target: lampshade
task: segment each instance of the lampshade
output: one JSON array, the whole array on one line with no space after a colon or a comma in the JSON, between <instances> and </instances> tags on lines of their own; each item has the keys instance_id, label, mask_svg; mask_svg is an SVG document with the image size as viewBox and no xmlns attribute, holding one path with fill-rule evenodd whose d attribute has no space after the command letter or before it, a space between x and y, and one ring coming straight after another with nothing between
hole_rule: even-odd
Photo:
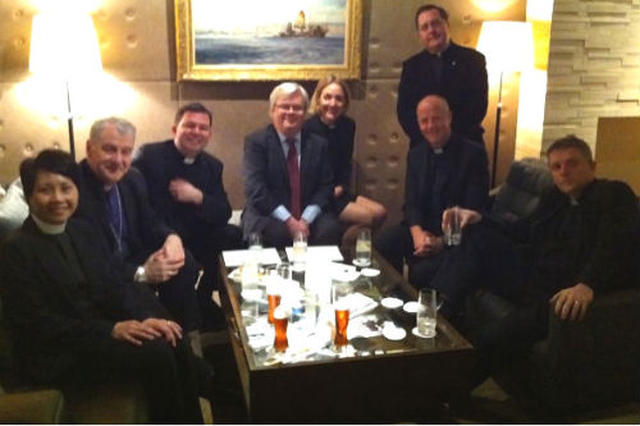
<instances>
[{"instance_id":1,"label":"lampshade","mask_svg":"<svg viewBox=\"0 0 640 426\"><path fill-rule=\"evenodd\" d=\"M102 69L97 35L91 18L88 14L74 13L67 11L63 13L49 13L36 15L33 17L29 68L31 72L40 74L59 79L70 80L83 77L88 74L97 72Z\"/></svg>"},{"instance_id":2,"label":"lampshade","mask_svg":"<svg viewBox=\"0 0 640 426\"><path fill-rule=\"evenodd\" d=\"M525 70L533 68L534 53L533 52L533 37L531 24L527 22L501 21L486 21L483 22L477 47L477 49L485 55L488 68L498 71L512 72Z\"/></svg>"}]
</instances>

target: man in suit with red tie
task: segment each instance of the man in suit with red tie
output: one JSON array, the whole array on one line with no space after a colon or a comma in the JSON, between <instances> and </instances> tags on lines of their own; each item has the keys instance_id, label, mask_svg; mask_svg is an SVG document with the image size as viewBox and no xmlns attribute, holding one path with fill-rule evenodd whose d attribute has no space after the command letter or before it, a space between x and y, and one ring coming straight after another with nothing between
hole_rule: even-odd
<instances>
[{"instance_id":1,"label":"man in suit with red tie","mask_svg":"<svg viewBox=\"0 0 640 426\"><path fill-rule=\"evenodd\" d=\"M265 246L285 247L290 246L295 235L301 233L307 237L310 244L335 245L340 243L342 229L336 217L328 208L332 193L332 178L327 149L327 141L320 136L306 133L302 129L309 102L307 93L303 87L295 83L286 82L276 86L270 96L270 115L272 123L266 127L247 136L245 140L243 164L243 175L245 187L246 205L242 218L242 222L245 239L252 233L261 233Z\"/></svg>"}]
</instances>

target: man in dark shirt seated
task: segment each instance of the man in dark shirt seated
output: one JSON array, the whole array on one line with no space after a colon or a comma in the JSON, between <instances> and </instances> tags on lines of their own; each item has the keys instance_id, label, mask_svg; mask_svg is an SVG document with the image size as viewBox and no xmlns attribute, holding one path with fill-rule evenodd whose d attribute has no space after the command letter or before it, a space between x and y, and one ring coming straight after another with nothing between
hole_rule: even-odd
<instances>
[{"instance_id":1,"label":"man in dark shirt seated","mask_svg":"<svg viewBox=\"0 0 640 426\"><path fill-rule=\"evenodd\" d=\"M8 325L17 354L17 373L40 384L65 388L69 385L126 382L141 382L149 403L152 423L202 423L198 394L212 378L212 373L202 360L194 356L189 345L182 338L182 329L169 315L148 288L123 282L122 267L95 233L95 229L82 218L71 218L78 204L78 167L68 153L55 150L46 150L21 167L21 176L30 212L21 229L6 241L0 252L1 292Z\"/></svg>"},{"instance_id":2,"label":"man in dark shirt seated","mask_svg":"<svg viewBox=\"0 0 640 426\"><path fill-rule=\"evenodd\" d=\"M486 152L482 146L452 133L451 126L452 117L446 100L439 95L428 95L419 103L416 111L418 124L422 133L422 143L411 149L411 153L407 158L407 167L405 189L404 218L402 223L383 232L376 241L376 249L401 273L404 258L409 267L409 280L415 287L423 287L428 285L446 255L445 245L441 227L442 212L448 207L457 206L474 209L483 209L488 197L488 173Z\"/></svg>"},{"instance_id":3,"label":"man in dark shirt seated","mask_svg":"<svg viewBox=\"0 0 640 426\"><path fill-rule=\"evenodd\" d=\"M161 302L188 332L200 329L201 322L195 289L198 277L199 267L189 252L184 249L180 236L160 220L149 202L146 184L140 172L131 166L136 130L132 123L120 118L112 117L96 121L91 127L89 139L86 144L87 156L81 163L80 204L76 214L92 221L114 255L120 257L124 264L124 275L127 280L135 282L139 285L151 285L157 292Z\"/></svg>"},{"instance_id":4,"label":"man in dark shirt seated","mask_svg":"<svg viewBox=\"0 0 640 426\"><path fill-rule=\"evenodd\" d=\"M172 128L174 139L142 145L135 155L133 166L139 169L144 176L147 184L150 202L159 216L180 235L185 246L204 268L204 274L196 291L204 329L214 329L224 325L224 319L219 307L212 302L212 293L219 286L218 257L221 251L242 248L242 232L239 227L227 224L232 212L223 183L223 164L216 158L204 150L212 136L212 113L200 103L191 103L183 106L177 111Z\"/></svg>"},{"instance_id":5,"label":"man in dark shirt seated","mask_svg":"<svg viewBox=\"0 0 640 426\"><path fill-rule=\"evenodd\" d=\"M547 335L549 309L553 309L562 320L579 321L585 317L591 303L598 294L620 287L638 285L638 261L640 234L640 222L637 199L626 183L595 178L595 165L590 148L583 140L572 135L555 141L547 150L547 160L555 185L541 200L531 217L508 223L498 223L472 210L461 210L461 222L464 229L462 243L451 255L434 280L433 285L448 296L442 312L453 317L461 308L467 295L479 288L484 288L509 300L513 306L501 319L477 325L478 332L471 336L480 356L479 380L511 358L517 347L524 350ZM532 254L525 259L518 255L514 242L530 244ZM451 221L451 210L443 215L443 227Z\"/></svg>"}]
</instances>

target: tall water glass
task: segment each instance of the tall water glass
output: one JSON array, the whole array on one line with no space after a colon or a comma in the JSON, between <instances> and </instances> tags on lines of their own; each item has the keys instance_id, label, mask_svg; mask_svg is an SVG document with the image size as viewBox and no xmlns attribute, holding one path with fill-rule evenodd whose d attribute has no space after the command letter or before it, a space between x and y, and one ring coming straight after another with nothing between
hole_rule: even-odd
<instances>
[{"instance_id":1,"label":"tall water glass","mask_svg":"<svg viewBox=\"0 0 640 426\"><path fill-rule=\"evenodd\" d=\"M424 288L419 291L418 305L416 314L417 330L418 334L422 337L430 338L436 336L437 314L438 307L437 300L437 294L434 289Z\"/></svg>"},{"instance_id":2,"label":"tall water glass","mask_svg":"<svg viewBox=\"0 0 640 426\"><path fill-rule=\"evenodd\" d=\"M306 262L307 252L307 238L305 234L301 232L297 232L294 236L293 241L292 255L293 269L296 271L304 271Z\"/></svg>"},{"instance_id":3,"label":"tall water glass","mask_svg":"<svg viewBox=\"0 0 640 426\"><path fill-rule=\"evenodd\" d=\"M459 208L460 207L456 206L451 209L450 219L449 224L445 227L444 231L445 243L449 246L455 246L461 244L461 237L462 233L461 226L461 220Z\"/></svg>"},{"instance_id":4,"label":"tall water glass","mask_svg":"<svg viewBox=\"0 0 640 426\"><path fill-rule=\"evenodd\" d=\"M359 234L357 238L356 243L355 258L353 263L357 266L362 267L366 267L371 265L372 248L371 239L371 233L369 229L365 227Z\"/></svg>"}]
</instances>

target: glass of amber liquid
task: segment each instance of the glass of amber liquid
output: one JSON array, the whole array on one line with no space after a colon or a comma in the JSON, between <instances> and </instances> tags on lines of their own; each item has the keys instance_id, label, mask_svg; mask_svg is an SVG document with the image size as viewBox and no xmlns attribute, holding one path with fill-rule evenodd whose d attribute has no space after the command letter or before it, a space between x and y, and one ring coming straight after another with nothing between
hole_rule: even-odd
<instances>
[{"instance_id":1,"label":"glass of amber liquid","mask_svg":"<svg viewBox=\"0 0 640 426\"><path fill-rule=\"evenodd\" d=\"M269 306L268 315L268 322L274 324L274 312L276 308L280 305L281 300L281 296L279 278L276 276L270 276L267 282L266 291L267 289L268 308Z\"/></svg>"},{"instance_id":2,"label":"glass of amber liquid","mask_svg":"<svg viewBox=\"0 0 640 426\"><path fill-rule=\"evenodd\" d=\"M350 312L349 307L349 301L348 297L351 292L351 288L348 282L338 282L333 284L333 303L335 314L335 329L334 344L337 348L348 344L347 330L349 321L349 316Z\"/></svg>"},{"instance_id":3,"label":"glass of amber liquid","mask_svg":"<svg viewBox=\"0 0 640 426\"><path fill-rule=\"evenodd\" d=\"M288 314L287 310L280 306L277 306L274 311L274 325L275 329L274 348L275 352L285 352L288 347L287 329L288 325Z\"/></svg>"}]
</instances>

